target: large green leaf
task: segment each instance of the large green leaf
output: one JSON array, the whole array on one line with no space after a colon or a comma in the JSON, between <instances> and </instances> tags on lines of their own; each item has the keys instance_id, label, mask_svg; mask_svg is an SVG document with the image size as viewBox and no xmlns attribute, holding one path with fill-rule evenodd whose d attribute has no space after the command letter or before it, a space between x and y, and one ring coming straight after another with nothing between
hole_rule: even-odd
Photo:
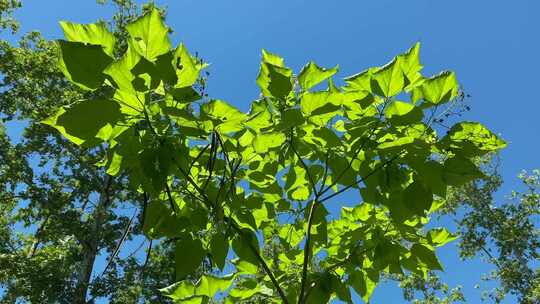
<instances>
[{"instance_id":1,"label":"large green leaf","mask_svg":"<svg viewBox=\"0 0 540 304\"><path fill-rule=\"evenodd\" d=\"M229 243L226 235L218 231L212 238L210 246L210 251L212 255L212 259L215 264L222 270L223 270L228 252L229 248Z\"/></svg>"},{"instance_id":2,"label":"large green leaf","mask_svg":"<svg viewBox=\"0 0 540 304\"><path fill-rule=\"evenodd\" d=\"M177 81L174 85L175 88L183 88L188 87L194 84L198 78L201 71L206 65L197 61L188 51L186 47L181 43L175 50L172 63L174 67L177 79Z\"/></svg>"},{"instance_id":3,"label":"large green leaf","mask_svg":"<svg viewBox=\"0 0 540 304\"><path fill-rule=\"evenodd\" d=\"M445 182L449 185L456 186L460 186L466 183L475 179L483 177L482 173L472 161L466 158L459 156L458 156L447 159L444 164L443 178Z\"/></svg>"},{"instance_id":4,"label":"large green leaf","mask_svg":"<svg viewBox=\"0 0 540 304\"><path fill-rule=\"evenodd\" d=\"M372 86L373 92L377 93L377 94L388 98L394 96L398 94L404 89L405 81L404 75L401 66L402 61L401 57L396 57L395 59L372 74Z\"/></svg>"},{"instance_id":5,"label":"large green leaf","mask_svg":"<svg viewBox=\"0 0 540 304\"><path fill-rule=\"evenodd\" d=\"M372 91L371 82L373 74L379 70L379 68L375 67L374 68L370 68L363 71L354 75L345 78L345 82L350 86L349 90L359 90L371 92Z\"/></svg>"},{"instance_id":6,"label":"large green leaf","mask_svg":"<svg viewBox=\"0 0 540 304\"><path fill-rule=\"evenodd\" d=\"M327 79L334 75L338 70L338 66L330 69L322 68L318 66L312 61L307 64L307 65L303 67L298 77L299 83L304 90L308 90L314 86Z\"/></svg>"},{"instance_id":7,"label":"large green leaf","mask_svg":"<svg viewBox=\"0 0 540 304\"><path fill-rule=\"evenodd\" d=\"M402 58L401 63L401 67L405 76L406 84L406 90L414 87L420 83L422 79L422 75L420 73L423 67L420 63L419 56L420 47L420 43L418 41L413 47L409 49L406 53L398 56Z\"/></svg>"},{"instance_id":8,"label":"large green leaf","mask_svg":"<svg viewBox=\"0 0 540 304\"><path fill-rule=\"evenodd\" d=\"M306 116L334 113L339 109L339 104L332 102L331 93L327 92L309 92L302 95L300 102L300 106L302 113Z\"/></svg>"},{"instance_id":9,"label":"large green leaf","mask_svg":"<svg viewBox=\"0 0 540 304\"><path fill-rule=\"evenodd\" d=\"M106 24L102 22L90 24L79 24L65 21L61 21L60 24L64 32L65 37L67 41L85 43L102 46L106 54L113 57L113 52L116 39L112 33L107 28Z\"/></svg>"},{"instance_id":10,"label":"large green leaf","mask_svg":"<svg viewBox=\"0 0 540 304\"><path fill-rule=\"evenodd\" d=\"M91 45L80 42L74 42L59 40L58 45L60 51L58 65L63 74L73 83L86 90L94 90L100 87L104 80L103 70L114 60L106 54L103 47L98 45Z\"/></svg>"},{"instance_id":11,"label":"large green leaf","mask_svg":"<svg viewBox=\"0 0 540 304\"><path fill-rule=\"evenodd\" d=\"M201 106L201 112L206 116L214 120L218 130L225 133L228 132L240 131L243 127L243 122L248 116L236 108L221 100L213 100Z\"/></svg>"},{"instance_id":12,"label":"large green leaf","mask_svg":"<svg viewBox=\"0 0 540 304\"><path fill-rule=\"evenodd\" d=\"M292 70L283 66L283 60L279 57L263 50L263 60L261 63L259 74L256 81L260 88L264 96L283 99L291 92L293 84L292 75Z\"/></svg>"},{"instance_id":13,"label":"large green leaf","mask_svg":"<svg viewBox=\"0 0 540 304\"><path fill-rule=\"evenodd\" d=\"M505 142L482 125L478 123L470 122L463 122L456 124L448 131L446 136L441 140L440 145L443 149L446 149L467 157L474 156L481 156L487 153L498 151L506 146Z\"/></svg>"},{"instance_id":14,"label":"large green leaf","mask_svg":"<svg viewBox=\"0 0 540 304\"><path fill-rule=\"evenodd\" d=\"M361 270L355 270L351 272L347 281L353 288L361 297L365 302L369 302L369 298L370 298L375 288L378 281L378 274L374 273L374 271L370 271L366 272Z\"/></svg>"},{"instance_id":15,"label":"large green leaf","mask_svg":"<svg viewBox=\"0 0 540 304\"><path fill-rule=\"evenodd\" d=\"M286 136L282 133L273 132L275 133L265 133L257 134L253 142L253 147L257 153L262 153L266 152L270 149L279 147L286 141Z\"/></svg>"},{"instance_id":16,"label":"large green leaf","mask_svg":"<svg viewBox=\"0 0 540 304\"><path fill-rule=\"evenodd\" d=\"M398 124L402 125L415 123L421 121L423 117L423 112L417 107L412 104L396 100L387 106L384 113L387 118Z\"/></svg>"},{"instance_id":17,"label":"large green leaf","mask_svg":"<svg viewBox=\"0 0 540 304\"><path fill-rule=\"evenodd\" d=\"M127 50L121 58L117 60L112 63L105 69L103 73L108 76L111 84L116 88L130 94L137 94L133 85L135 78L131 70L137 65L141 58L141 57L133 48L129 46Z\"/></svg>"},{"instance_id":18,"label":"large green leaf","mask_svg":"<svg viewBox=\"0 0 540 304\"><path fill-rule=\"evenodd\" d=\"M168 35L169 30L164 23L159 11L155 8L135 21L127 25L126 28L130 36L130 46L142 56L151 62L159 56L169 52L171 45Z\"/></svg>"},{"instance_id":19,"label":"large green leaf","mask_svg":"<svg viewBox=\"0 0 540 304\"><path fill-rule=\"evenodd\" d=\"M429 231L427 236L429 241L431 245L436 246L441 246L458 238L457 237L457 236L451 233L445 228L434 228Z\"/></svg>"},{"instance_id":20,"label":"large green leaf","mask_svg":"<svg viewBox=\"0 0 540 304\"><path fill-rule=\"evenodd\" d=\"M413 102L420 98L422 98L427 102L434 104L438 104L446 102L456 97L459 89L459 85L455 76L455 72L444 71L437 75L432 77L425 80L420 87L416 88L413 92Z\"/></svg>"},{"instance_id":21,"label":"large green leaf","mask_svg":"<svg viewBox=\"0 0 540 304\"><path fill-rule=\"evenodd\" d=\"M53 116L41 122L51 126L58 130L64 136L76 144L81 145L91 146L99 142L113 139L127 129L125 126L116 125L124 118L120 111L120 106L116 102L104 99L98 99L79 102L70 107L62 108Z\"/></svg>"},{"instance_id":22,"label":"large green leaf","mask_svg":"<svg viewBox=\"0 0 540 304\"><path fill-rule=\"evenodd\" d=\"M416 180L412 183L404 190L403 195L403 199L406 207L418 215L423 216L425 212L429 210L433 201L433 195L430 189L420 181L416 179Z\"/></svg>"},{"instance_id":23,"label":"large green leaf","mask_svg":"<svg viewBox=\"0 0 540 304\"><path fill-rule=\"evenodd\" d=\"M176 301L181 301L181 303L187 303L186 301L193 297L203 297L201 296L212 298L218 291L224 291L230 287L234 280L234 276L230 275L219 277L212 275L202 275L199 281L195 284L189 281L184 281L178 282L172 285L159 290L162 294Z\"/></svg>"},{"instance_id":24,"label":"large green leaf","mask_svg":"<svg viewBox=\"0 0 540 304\"><path fill-rule=\"evenodd\" d=\"M431 270L443 270L442 266L439 261L434 252L434 250L427 247L423 245L418 244L414 244L411 248L411 252L413 256L417 258L421 263Z\"/></svg>"},{"instance_id":25,"label":"large green leaf","mask_svg":"<svg viewBox=\"0 0 540 304\"><path fill-rule=\"evenodd\" d=\"M182 280L187 276L193 273L200 265L206 253L203 247L202 242L198 239L194 239L189 235L183 235L176 243L175 257L176 271L176 276L177 280Z\"/></svg>"}]
</instances>

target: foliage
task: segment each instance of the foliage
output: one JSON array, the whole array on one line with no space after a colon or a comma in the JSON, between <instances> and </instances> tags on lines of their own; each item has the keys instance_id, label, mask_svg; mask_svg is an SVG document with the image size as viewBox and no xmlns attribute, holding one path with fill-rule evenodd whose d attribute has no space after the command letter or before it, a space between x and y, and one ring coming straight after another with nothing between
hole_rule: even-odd
<instances>
[{"instance_id":1,"label":"foliage","mask_svg":"<svg viewBox=\"0 0 540 304\"><path fill-rule=\"evenodd\" d=\"M13 34L18 30L19 26L18 22L14 19L11 15L14 11L22 5L20 0L0 0L0 30L3 30L9 28Z\"/></svg>"},{"instance_id":2,"label":"foliage","mask_svg":"<svg viewBox=\"0 0 540 304\"><path fill-rule=\"evenodd\" d=\"M464 258L471 258L477 255L484 256L495 268L484 279L500 281L500 286L485 294L498 303L504 299L507 294L515 295L521 303L538 303L540 299L540 270L537 264L540 260L540 230L538 226L538 217L540 213L540 171L534 170L531 175L524 171L518 176L524 187L524 192L512 191L509 201L497 204L492 197L493 192L500 186L501 182L499 175L492 174L490 179L479 180L469 183L460 191L452 192L449 198L449 209L445 212L453 212L457 210L455 202L464 202L457 205L466 211L458 224L461 231L461 238L459 243L460 255Z\"/></svg>"},{"instance_id":3,"label":"foliage","mask_svg":"<svg viewBox=\"0 0 540 304\"><path fill-rule=\"evenodd\" d=\"M449 189L446 204L436 212L437 216L453 219L458 227L460 237L457 244L462 259L471 259L479 256L484 258L493 268L490 272L482 276L482 280L491 281L497 284L493 289L482 291L482 298L498 303L502 302L508 295L512 295L522 304L536 303L540 302L539 285L539 270L537 265L539 257L540 232L538 228L538 215L540 211L540 198L538 194L539 170L534 170L531 175L524 171L518 176L523 184L524 191L512 191L508 201L499 202L493 197L503 182L499 170L498 160L490 156L476 161L482 166L485 177L468 183L460 187ZM418 276L396 277L391 278L400 281L406 299L412 299L419 296L424 301L430 301L434 303L450 303L465 301L459 286L449 292L448 286L440 281L436 273L430 273L428 281ZM480 288L480 283L474 288Z\"/></svg>"},{"instance_id":4,"label":"foliage","mask_svg":"<svg viewBox=\"0 0 540 304\"><path fill-rule=\"evenodd\" d=\"M426 278L417 275L407 276L400 276L396 278L400 282L399 286L403 289L405 299L415 304L423 303L426 304L440 304L459 303L457 302L465 303L465 298L459 286L450 290L446 283L442 282L438 276L430 272ZM419 298L416 292L420 292L421 296Z\"/></svg>"},{"instance_id":5,"label":"foliage","mask_svg":"<svg viewBox=\"0 0 540 304\"><path fill-rule=\"evenodd\" d=\"M222 291L221 298L230 303L256 298L263 302L327 303L332 297L351 303L350 287L367 302L382 273L413 273L426 277L429 271L443 269L435 254L435 248L456 238L444 228L422 230L432 212L440 207L448 186L459 186L482 176L473 159L504 147L505 143L479 123L459 122L441 137L432 126L441 111L452 107L460 91L454 73L447 71L426 79L421 73L418 44L381 67L374 67L345 79L345 85L339 87L331 80L338 68L324 69L311 62L296 76L277 55L264 51L257 82L264 97L253 102L249 113L244 113L222 100L204 98L194 88L206 63L190 55L183 43L172 49L167 28L157 10L153 9L127 26L127 51L118 59L110 51L114 46L106 27L71 24L65 40L58 41L60 69L68 80L86 92L83 100L65 107L43 121L74 143L89 149L106 143L106 157L99 162L111 176L126 176L131 187L145 197L143 229L148 238L175 243L176 283L161 290L166 295L177 302L204 303ZM341 215L330 214L326 206L340 202L338 195L349 190L357 190L361 198L341 208ZM261 248L280 249L272 260Z\"/></svg>"},{"instance_id":6,"label":"foliage","mask_svg":"<svg viewBox=\"0 0 540 304\"><path fill-rule=\"evenodd\" d=\"M57 67L58 51L56 43L44 40L37 31L22 35L17 46L5 40L0 41L0 72L2 76L0 96L1 121L10 123L7 128L20 127L20 138L9 138L0 125L0 224L0 303L85 303L88 298L113 297L122 302L132 290L141 290L136 299L165 302L157 289L172 282L173 277L168 270L172 264L167 258L171 252L172 244L153 244L151 252L152 259L145 260L148 242L143 239L139 213L143 205L141 196L129 189L125 178L119 177L111 179L108 195L103 191L107 178L104 169L95 165L102 157L100 146L90 149L77 146L49 128L44 128L40 121L62 106L91 95L68 82ZM123 8L114 16L115 23L110 24L116 39L115 52L119 52L126 32L123 25L139 16L141 11L131 6ZM127 227L128 235L123 243L140 242L144 249L133 252L115 252ZM99 260L111 260L106 275L99 274ZM2 21L10 20L11 9L2 8ZM100 201L109 205L98 209Z\"/></svg>"}]
</instances>

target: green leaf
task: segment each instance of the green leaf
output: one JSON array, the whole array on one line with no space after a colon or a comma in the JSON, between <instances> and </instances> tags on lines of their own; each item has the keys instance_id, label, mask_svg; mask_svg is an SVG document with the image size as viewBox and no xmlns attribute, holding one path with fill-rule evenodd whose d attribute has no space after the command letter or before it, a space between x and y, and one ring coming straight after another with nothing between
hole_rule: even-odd
<instances>
[{"instance_id":1,"label":"green leaf","mask_svg":"<svg viewBox=\"0 0 540 304\"><path fill-rule=\"evenodd\" d=\"M111 84L116 88L130 94L137 94L133 85L135 78L131 70L137 65L141 58L141 57L130 45L127 50L122 57L109 65L103 72L104 74L108 76Z\"/></svg>"},{"instance_id":2,"label":"green leaf","mask_svg":"<svg viewBox=\"0 0 540 304\"><path fill-rule=\"evenodd\" d=\"M425 80L419 88L422 98L427 102L434 104L438 104L446 102L456 97L458 93L459 87L456 77L454 72L444 71L437 75L432 77Z\"/></svg>"},{"instance_id":3,"label":"green leaf","mask_svg":"<svg viewBox=\"0 0 540 304\"><path fill-rule=\"evenodd\" d=\"M478 123L470 122L462 122L457 124L456 124L448 131L446 136L441 139L439 146L444 149L452 151L466 157L477 156L481 156L491 152L495 152L505 147L506 143L505 142L482 125Z\"/></svg>"},{"instance_id":4,"label":"green leaf","mask_svg":"<svg viewBox=\"0 0 540 304\"><path fill-rule=\"evenodd\" d=\"M67 79L85 90L95 90L100 87L103 82L105 77L102 71L114 60L106 54L102 46L96 45L90 45L83 43L60 40L57 42L60 51L59 56L58 66Z\"/></svg>"},{"instance_id":5,"label":"green leaf","mask_svg":"<svg viewBox=\"0 0 540 304\"><path fill-rule=\"evenodd\" d=\"M293 83L292 76L292 70L283 66L283 60L279 57L263 50L263 59L258 76L256 81L260 88L264 96L271 97L275 97L280 99L284 99L291 92Z\"/></svg>"},{"instance_id":6,"label":"green leaf","mask_svg":"<svg viewBox=\"0 0 540 304\"><path fill-rule=\"evenodd\" d=\"M78 145L92 146L102 141L112 140L128 128L116 125L122 120L123 116L120 111L119 105L115 102L103 99L96 100L82 101L70 107L62 108L53 116L41 122L53 127L69 140Z\"/></svg>"},{"instance_id":7,"label":"green leaf","mask_svg":"<svg viewBox=\"0 0 540 304\"><path fill-rule=\"evenodd\" d=\"M289 130L289 129L303 124L305 121L301 111L299 109L291 108L293 109L288 109L284 111L281 117L281 122L279 126L278 125L279 130Z\"/></svg>"},{"instance_id":8,"label":"green leaf","mask_svg":"<svg viewBox=\"0 0 540 304\"><path fill-rule=\"evenodd\" d=\"M262 51L262 60L263 62L271 64L275 66L281 67L285 67L283 58L277 55L267 51L264 48Z\"/></svg>"},{"instance_id":9,"label":"green leaf","mask_svg":"<svg viewBox=\"0 0 540 304\"><path fill-rule=\"evenodd\" d=\"M223 270L228 252L229 248L229 243L226 235L218 231L213 237L210 244L210 251L212 255L212 261L222 270Z\"/></svg>"},{"instance_id":10,"label":"green leaf","mask_svg":"<svg viewBox=\"0 0 540 304\"><path fill-rule=\"evenodd\" d=\"M312 61L305 65L302 69L298 77L299 83L303 89L307 91L314 86L329 78L335 74L338 70L338 66L330 69L322 68L318 66Z\"/></svg>"},{"instance_id":11,"label":"green leaf","mask_svg":"<svg viewBox=\"0 0 540 304\"><path fill-rule=\"evenodd\" d=\"M251 230L242 229L242 236L237 236L232 242L232 248L236 254L240 259L253 265L259 265L259 262L253 250L254 249L259 251L259 246L257 238Z\"/></svg>"},{"instance_id":12,"label":"green leaf","mask_svg":"<svg viewBox=\"0 0 540 304\"><path fill-rule=\"evenodd\" d=\"M428 185L432 189L433 193L445 198L446 194L447 185L443 179L443 167L440 163L433 161L428 161L421 164L416 164L415 170L416 169L423 182Z\"/></svg>"},{"instance_id":13,"label":"green leaf","mask_svg":"<svg viewBox=\"0 0 540 304\"><path fill-rule=\"evenodd\" d=\"M151 239L158 239L164 237L172 238L177 236L183 227L192 224L186 219L178 219L170 208L166 207L169 205L165 202L156 200L149 203L145 211L143 230L146 236Z\"/></svg>"},{"instance_id":14,"label":"green leaf","mask_svg":"<svg viewBox=\"0 0 540 304\"><path fill-rule=\"evenodd\" d=\"M175 69L177 80L176 84L174 84L174 88L183 88L191 86L196 82L199 77L201 71L206 65L198 62L188 51L186 47L181 43L175 50L172 63Z\"/></svg>"},{"instance_id":15,"label":"green leaf","mask_svg":"<svg viewBox=\"0 0 540 304\"><path fill-rule=\"evenodd\" d=\"M255 274L258 272L258 268L257 264L252 263L245 260L237 259L237 260L233 262L237 270L238 275L239 274Z\"/></svg>"},{"instance_id":16,"label":"green leaf","mask_svg":"<svg viewBox=\"0 0 540 304\"><path fill-rule=\"evenodd\" d=\"M420 83L422 79L422 75L420 73L423 67L420 63L419 57L420 43L418 42L404 54L400 55L401 59L401 67L405 76L406 84L406 89L411 88Z\"/></svg>"},{"instance_id":17,"label":"green leaf","mask_svg":"<svg viewBox=\"0 0 540 304\"><path fill-rule=\"evenodd\" d=\"M192 303L187 301L194 297L205 297L212 298L220 291L222 292L228 289L232 284L234 280L234 275L229 275L222 277L206 274L201 276L200 280L195 284L189 281L182 281L161 289L159 291L164 295L176 301L180 301L183 303Z\"/></svg>"},{"instance_id":18,"label":"green leaf","mask_svg":"<svg viewBox=\"0 0 540 304\"><path fill-rule=\"evenodd\" d=\"M409 103L395 100L391 104L387 106L384 113L387 118L391 120L395 123L401 125L412 124L421 121L423 117L423 112L417 107Z\"/></svg>"},{"instance_id":19,"label":"green leaf","mask_svg":"<svg viewBox=\"0 0 540 304\"><path fill-rule=\"evenodd\" d=\"M133 22L127 25L126 28L130 36L129 45L138 53L149 61L153 61L159 56L169 52L171 45L168 36L168 29L164 23L162 17L157 9L153 8L152 10Z\"/></svg>"},{"instance_id":20,"label":"green leaf","mask_svg":"<svg viewBox=\"0 0 540 304\"><path fill-rule=\"evenodd\" d=\"M63 30L66 40L73 42L78 42L85 43L102 46L106 54L113 57L114 44L116 40L114 36L107 28L106 24L102 22L90 24L79 24L65 21L61 21L60 24Z\"/></svg>"},{"instance_id":21,"label":"green leaf","mask_svg":"<svg viewBox=\"0 0 540 304\"><path fill-rule=\"evenodd\" d=\"M218 277L210 275L202 275L200 282L196 285L198 285L196 290L197 294L207 296L211 298L219 291L224 291L230 287L233 281L234 277L233 275L229 275L224 277Z\"/></svg>"},{"instance_id":22,"label":"green leaf","mask_svg":"<svg viewBox=\"0 0 540 304\"><path fill-rule=\"evenodd\" d=\"M458 238L457 237L457 236L451 233L445 228L434 228L429 231L427 235L427 238L431 245L436 247L441 246Z\"/></svg>"},{"instance_id":23,"label":"green leaf","mask_svg":"<svg viewBox=\"0 0 540 304\"><path fill-rule=\"evenodd\" d=\"M379 68L373 67L375 68L370 68L363 71L354 75L348 77L344 79L347 84L348 84L349 88L348 90L360 90L365 91L372 92L371 82L373 74L379 70Z\"/></svg>"},{"instance_id":24,"label":"green leaf","mask_svg":"<svg viewBox=\"0 0 540 304\"><path fill-rule=\"evenodd\" d=\"M377 284L378 280L378 274L373 271L366 272L361 270L355 270L350 273L347 281L353 288L361 297L365 302L369 302L369 298L370 298Z\"/></svg>"},{"instance_id":25,"label":"green leaf","mask_svg":"<svg viewBox=\"0 0 540 304\"><path fill-rule=\"evenodd\" d=\"M274 148L280 147L286 140L286 136L282 133L275 132L273 133L267 133L257 134L253 142L253 147L257 153L264 153Z\"/></svg>"},{"instance_id":26,"label":"green leaf","mask_svg":"<svg viewBox=\"0 0 540 304\"><path fill-rule=\"evenodd\" d=\"M345 302L348 303L353 303L350 288L336 276L332 276L332 283L331 281L332 286L332 290L334 290L337 296L340 300Z\"/></svg>"},{"instance_id":27,"label":"green leaf","mask_svg":"<svg viewBox=\"0 0 540 304\"><path fill-rule=\"evenodd\" d=\"M443 179L448 185L455 186L460 186L465 184L468 182L478 178L482 178L484 175L471 160L460 156L458 156L451 158L447 159L444 164Z\"/></svg>"},{"instance_id":28,"label":"green leaf","mask_svg":"<svg viewBox=\"0 0 540 304\"><path fill-rule=\"evenodd\" d=\"M416 215L424 216L425 212L430 209L431 205L433 202L433 195L430 189L419 180L415 179L403 192L403 197L404 203L409 210L413 211Z\"/></svg>"},{"instance_id":29,"label":"green leaf","mask_svg":"<svg viewBox=\"0 0 540 304\"><path fill-rule=\"evenodd\" d=\"M418 244L414 244L411 248L411 254L415 257L423 264L431 270L443 270L443 269L440 263L433 250L423 245Z\"/></svg>"},{"instance_id":30,"label":"green leaf","mask_svg":"<svg viewBox=\"0 0 540 304\"><path fill-rule=\"evenodd\" d=\"M402 59L400 57L396 57L395 59L372 74L372 78L371 82L373 90L376 94L389 98L398 94L403 90L405 83L405 79L401 67L401 63Z\"/></svg>"},{"instance_id":31,"label":"green leaf","mask_svg":"<svg viewBox=\"0 0 540 304\"><path fill-rule=\"evenodd\" d=\"M248 116L236 108L221 100L213 100L209 102L202 105L201 110L202 114L216 121L216 125L219 131L223 132L223 133L239 131L239 130L243 129L243 122Z\"/></svg>"},{"instance_id":32,"label":"green leaf","mask_svg":"<svg viewBox=\"0 0 540 304\"><path fill-rule=\"evenodd\" d=\"M184 234L176 243L175 257L176 271L176 280L182 280L187 276L193 273L200 265L206 253L203 247L202 242L198 239L193 239L189 234Z\"/></svg>"}]
</instances>

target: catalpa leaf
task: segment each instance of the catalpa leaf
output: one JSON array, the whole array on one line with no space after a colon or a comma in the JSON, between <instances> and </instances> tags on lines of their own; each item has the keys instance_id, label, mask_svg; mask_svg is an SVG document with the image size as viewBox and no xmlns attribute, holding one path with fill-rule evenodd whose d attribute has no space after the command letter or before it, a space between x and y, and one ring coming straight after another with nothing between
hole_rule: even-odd
<instances>
[{"instance_id":1,"label":"catalpa leaf","mask_svg":"<svg viewBox=\"0 0 540 304\"><path fill-rule=\"evenodd\" d=\"M418 244L414 244L411 248L411 254L415 257L424 265L431 270L443 270L442 266L439 261L434 252L434 250L427 247L423 245Z\"/></svg>"},{"instance_id":2,"label":"catalpa leaf","mask_svg":"<svg viewBox=\"0 0 540 304\"><path fill-rule=\"evenodd\" d=\"M73 42L78 42L102 46L106 54L113 57L113 52L116 39L112 33L107 28L106 24L102 22L90 24L79 24L65 21L61 21L60 24L64 32L66 40Z\"/></svg>"},{"instance_id":3,"label":"catalpa leaf","mask_svg":"<svg viewBox=\"0 0 540 304\"><path fill-rule=\"evenodd\" d=\"M400 57L396 57L396 58L386 65L382 67L372 74L372 78L371 83L373 92L379 95L386 97L391 97L396 95L400 93L403 89L405 84L405 80L403 72L401 68L401 63L402 59Z\"/></svg>"},{"instance_id":4,"label":"catalpa leaf","mask_svg":"<svg viewBox=\"0 0 540 304\"><path fill-rule=\"evenodd\" d=\"M159 290L162 294L176 301L180 301L184 303L193 297L206 297L213 298L217 292L224 291L230 287L234 280L234 275L229 275L221 277L206 274L201 276L200 280L195 284L187 280L179 282Z\"/></svg>"},{"instance_id":5,"label":"catalpa leaf","mask_svg":"<svg viewBox=\"0 0 540 304\"><path fill-rule=\"evenodd\" d=\"M184 44L180 44L175 50L172 63L174 67L176 75L177 81L174 85L175 88L183 88L191 86L196 82L200 74L200 71L207 65L200 62L190 54Z\"/></svg>"},{"instance_id":6,"label":"catalpa leaf","mask_svg":"<svg viewBox=\"0 0 540 304\"><path fill-rule=\"evenodd\" d=\"M102 71L114 60L106 54L103 47L99 45L93 45L80 42L74 42L59 40L58 45L60 51L58 65L63 74L73 83L86 90L97 90L102 84L105 77Z\"/></svg>"},{"instance_id":7,"label":"catalpa leaf","mask_svg":"<svg viewBox=\"0 0 540 304\"><path fill-rule=\"evenodd\" d=\"M338 70L338 66L330 69L322 68L318 66L312 61L307 64L307 65L303 67L298 77L298 80L301 86L304 90L308 90L314 86L329 78L335 74Z\"/></svg>"},{"instance_id":8,"label":"catalpa leaf","mask_svg":"<svg viewBox=\"0 0 540 304\"><path fill-rule=\"evenodd\" d=\"M102 141L110 140L121 134L127 127L116 125L122 120L123 116L120 110L120 106L116 102L104 99L97 99L80 102L70 107L61 108L55 115L41 122L55 128L63 135L74 143L78 145L92 146Z\"/></svg>"},{"instance_id":9,"label":"catalpa leaf","mask_svg":"<svg viewBox=\"0 0 540 304\"><path fill-rule=\"evenodd\" d=\"M349 85L345 89L348 91L360 90L363 91L372 92L371 82L373 74L381 68L373 67L356 74L348 77L343 80Z\"/></svg>"},{"instance_id":10,"label":"catalpa leaf","mask_svg":"<svg viewBox=\"0 0 540 304\"><path fill-rule=\"evenodd\" d=\"M422 77L420 73L423 67L420 63L419 56L420 47L420 43L418 42L404 54L398 56L402 58L401 63L401 67L405 77L406 82L406 86L405 90L407 91L411 88L421 83Z\"/></svg>"},{"instance_id":11,"label":"catalpa leaf","mask_svg":"<svg viewBox=\"0 0 540 304\"><path fill-rule=\"evenodd\" d=\"M127 50L122 57L114 62L107 66L103 73L108 76L108 80L111 85L117 89L121 90L129 94L137 94L133 85L135 78L132 72L132 70L137 64L140 61L141 57L130 45Z\"/></svg>"},{"instance_id":12,"label":"catalpa leaf","mask_svg":"<svg viewBox=\"0 0 540 304\"><path fill-rule=\"evenodd\" d=\"M292 89L293 82L292 77L292 70L283 66L283 60L279 57L263 50L263 60L261 63L259 74L256 81L260 88L264 96L271 97L275 97L280 99L284 99L289 94Z\"/></svg>"},{"instance_id":13,"label":"catalpa leaf","mask_svg":"<svg viewBox=\"0 0 540 304\"><path fill-rule=\"evenodd\" d=\"M471 160L461 156L458 156L447 159L444 164L443 175L443 180L449 185L456 186L460 186L468 182L478 178L482 178L484 175Z\"/></svg>"},{"instance_id":14,"label":"catalpa leaf","mask_svg":"<svg viewBox=\"0 0 540 304\"><path fill-rule=\"evenodd\" d=\"M171 46L168 35L169 30L164 23L158 10L154 8L152 10L133 22L127 25L126 28L130 36L129 45L136 51L147 60L152 61L157 58L157 57L166 53L170 50Z\"/></svg>"},{"instance_id":15,"label":"catalpa leaf","mask_svg":"<svg viewBox=\"0 0 540 304\"><path fill-rule=\"evenodd\" d=\"M436 246L441 246L458 238L457 237L457 236L451 233L445 228L434 228L429 231L427 236L429 241L431 245Z\"/></svg>"},{"instance_id":16,"label":"catalpa leaf","mask_svg":"<svg viewBox=\"0 0 540 304\"><path fill-rule=\"evenodd\" d=\"M203 247L202 242L198 239L194 239L189 235L183 235L176 243L175 256L176 272L176 276L177 280L182 280L187 276L193 273L200 265L206 253Z\"/></svg>"},{"instance_id":17,"label":"catalpa leaf","mask_svg":"<svg viewBox=\"0 0 540 304\"><path fill-rule=\"evenodd\" d=\"M257 153L262 153L266 152L270 149L274 148L279 147L285 142L286 138L285 134L275 132L277 133L265 133L257 134L253 142L253 147Z\"/></svg>"},{"instance_id":18,"label":"catalpa leaf","mask_svg":"<svg viewBox=\"0 0 540 304\"><path fill-rule=\"evenodd\" d=\"M403 125L410 124L421 121L423 117L423 112L417 107L412 104L401 101L395 100L391 104L387 106L384 113L387 118L393 120L396 124Z\"/></svg>"},{"instance_id":19,"label":"catalpa leaf","mask_svg":"<svg viewBox=\"0 0 540 304\"><path fill-rule=\"evenodd\" d=\"M413 90L413 95L412 99L415 101L421 98L427 102L433 104L440 104L451 100L457 96L459 88L459 85L455 76L455 72L444 71L437 75L427 79L418 87Z\"/></svg>"},{"instance_id":20,"label":"catalpa leaf","mask_svg":"<svg viewBox=\"0 0 540 304\"><path fill-rule=\"evenodd\" d=\"M491 152L495 152L505 147L506 143L501 139L482 125L478 123L470 122L460 122L462 123L455 124L448 132L446 136L442 139L439 144L441 148L453 151L467 157L474 156L481 156Z\"/></svg>"}]
</instances>

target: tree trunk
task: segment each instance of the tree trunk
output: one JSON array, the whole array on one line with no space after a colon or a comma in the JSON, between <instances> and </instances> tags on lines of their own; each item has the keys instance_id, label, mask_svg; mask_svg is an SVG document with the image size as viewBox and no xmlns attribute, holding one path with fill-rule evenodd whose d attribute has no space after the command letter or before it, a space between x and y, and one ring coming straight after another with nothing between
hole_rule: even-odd
<instances>
[{"instance_id":1,"label":"tree trunk","mask_svg":"<svg viewBox=\"0 0 540 304\"><path fill-rule=\"evenodd\" d=\"M89 285L96 257L97 256L101 239L101 232L104 220L109 206L112 200L110 196L110 190L112 182L112 176L106 175L104 182L104 187L102 191L97 205L93 212L92 218L94 222L87 239L83 241L83 251L82 253L83 257L77 280L73 304L86 304L86 299Z\"/></svg>"}]
</instances>

